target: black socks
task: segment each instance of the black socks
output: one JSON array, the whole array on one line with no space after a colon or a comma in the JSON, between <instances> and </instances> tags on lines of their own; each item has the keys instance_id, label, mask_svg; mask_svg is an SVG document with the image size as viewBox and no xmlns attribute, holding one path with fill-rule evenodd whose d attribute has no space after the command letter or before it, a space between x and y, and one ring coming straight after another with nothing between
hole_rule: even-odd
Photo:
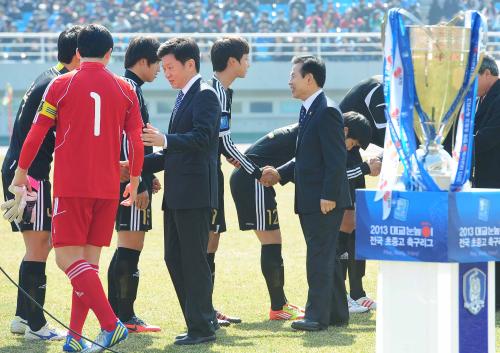
<instances>
[{"instance_id":1,"label":"black socks","mask_svg":"<svg viewBox=\"0 0 500 353\"><path fill-rule=\"evenodd\" d=\"M20 272L20 285L29 295L35 299L37 303L43 307L45 301L46 287L47 282L45 272L46 266L46 262L26 261L22 262ZM42 309L37 306L33 301L26 297L21 293L22 297L21 301L25 304L20 306L24 308L25 316L32 331L38 331L47 323ZM18 299L18 306L19 304L19 297Z\"/></svg>"},{"instance_id":2,"label":"black socks","mask_svg":"<svg viewBox=\"0 0 500 353\"><path fill-rule=\"evenodd\" d=\"M135 314L133 306L137 295L139 280L139 272L138 267L139 257L141 252L137 250L127 248L119 247L115 253L108 272L109 280L109 289L108 294L110 302L114 301L112 306L119 319L123 322L129 321ZM114 296L115 300L111 299L113 295L113 291L115 292Z\"/></svg>"},{"instance_id":3,"label":"black socks","mask_svg":"<svg viewBox=\"0 0 500 353\"><path fill-rule=\"evenodd\" d=\"M267 285L271 301L271 310L281 310L287 301L284 292L284 273L283 260L281 254L282 244L269 244L267 245L262 245L261 250L261 269Z\"/></svg>"}]
</instances>

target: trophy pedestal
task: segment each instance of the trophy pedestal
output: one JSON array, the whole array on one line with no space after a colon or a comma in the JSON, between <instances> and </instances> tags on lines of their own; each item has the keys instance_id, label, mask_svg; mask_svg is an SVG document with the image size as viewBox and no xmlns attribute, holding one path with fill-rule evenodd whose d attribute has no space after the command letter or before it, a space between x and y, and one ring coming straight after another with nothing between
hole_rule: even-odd
<instances>
[{"instance_id":1,"label":"trophy pedestal","mask_svg":"<svg viewBox=\"0 0 500 353\"><path fill-rule=\"evenodd\" d=\"M383 211L382 201L374 201L376 192L371 190L356 190L356 218L357 222L356 259L381 260L378 278L376 340L377 353L493 353L495 349L495 303L494 262L500 259L500 192L495 190L473 189L466 192L417 192L393 191L388 219L382 219Z\"/></svg>"},{"instance_id":2,"label":"trophy pedestal","mask_svg":"<svg viewBox=\"0 0 500 353\"><path fill-rule=\"evenodd\" d=\"M480 352L495 353L495 341L494 262L475 264L435 263L380 261L378 277L376 331L376 353L463 353ZM478 265L484 269L487 274L487 312L479 330L469 330L463 321L469 312L462 313L463 304L460 300L463 284L461 280L469 267Z\"/></svg>"}]
</instances>

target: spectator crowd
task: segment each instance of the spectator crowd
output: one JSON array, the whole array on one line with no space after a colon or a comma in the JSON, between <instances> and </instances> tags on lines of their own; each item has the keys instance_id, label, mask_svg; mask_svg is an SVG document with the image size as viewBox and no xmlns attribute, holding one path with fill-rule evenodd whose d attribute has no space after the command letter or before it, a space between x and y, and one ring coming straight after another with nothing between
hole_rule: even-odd
<instances>
[{"instance_id":1,"label":"spectator crowd","mask_svg":"<svg viewBox=\"0 0 500 353\"><path fill-rule=\"evenodd\" d=\"M95 1L79 0L64 1L60 0L0 0L0 32L59 32L72 24L99 23L105 25L113 32L206 33L297 32L364 32L379 31L384 12L390 7L401 6L412 11L418 11L418 3L414 0L380 0L366 1L338 0L320 1L292 0L288 1L280 0L218 0L191 1L175 0L170 1L154 0L99 0Z\"/></svg>"}]
</instances>

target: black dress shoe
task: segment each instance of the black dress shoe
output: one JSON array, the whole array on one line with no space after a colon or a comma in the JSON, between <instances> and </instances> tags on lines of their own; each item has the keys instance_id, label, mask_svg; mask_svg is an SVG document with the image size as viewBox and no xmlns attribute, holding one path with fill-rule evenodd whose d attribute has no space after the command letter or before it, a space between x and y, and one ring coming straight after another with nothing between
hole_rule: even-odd
<instances>
[{"instance_id":1,"label":"black dress shoe","mask_svg":"<svg viewBox=\"0 0 500 353\"><path fill-rule=\"evenodd\" d=\"M183 333L178 335L175 337L175 340L177 340L185 338L188 334L187 333Z\"/></svg>"},{"instance_id":2,"label":"black dress shoe","mask_svg":"<svg viewBox=\"0 0 500 353\"><path fill-rule=\"evenodd\" d=\"M202 337L192 337L188 335L187 334L184 338L178 339L173 343L176 345L193 345L215 341L216 337L215 335L208 336Z\"/></svg>"},{"instance_id":3,"label":"black dress shoe","mask_svg":"<svg viewBox=\"0 0 500 353\"><path fill-rule=\"evenodd\" d=\"M299 320L292 322L291 327L296 330L309 331L318 331L326 329L326 327L322 326L320 323L313 321L305 319L303 320Z\"/></svg>"}]
</instances>

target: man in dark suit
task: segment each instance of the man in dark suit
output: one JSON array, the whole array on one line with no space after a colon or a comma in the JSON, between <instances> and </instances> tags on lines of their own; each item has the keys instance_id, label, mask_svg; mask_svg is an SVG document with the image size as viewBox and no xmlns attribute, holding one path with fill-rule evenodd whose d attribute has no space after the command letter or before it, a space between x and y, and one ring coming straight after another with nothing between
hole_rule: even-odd
<instances>
[{"instance_id":1,"label":"man in dark suit","mask_svg":"<svg viewBox=\"0 0 500 353\"><path fill-rule=\"evenodd\" d=\"M307 247L306 265L309 288L304 320L292 322L292 328L299 330L316 331L325 329L330 325L347 325L349 317L344 282L336 256L337 238L345 207L351 205L346 170L346 148L342 115L338 107L322 91L326 76L326 69L323 61L313 56L295 57L289 83L293 97L299 99L303 102L300 115L295 159L275 170L266 167L264 174L269 177L269 186L278 180L283 184L291 181L295 181L295 211L299 216Z\"/></svg>"},{"instance_id":2,"label":"man in dark suit","mask_svg":"<svg viewBox=\"0 0 500 353\"><path fill-rule=\"evenodd\" d=\"M474 152L472 182L473 187L478 188L500 188L500 155L499 151L500 145L500 102L500 84L498 67L494 59L490 56L485 56L479 70L477 94L480 98L476 113L474 127ZM500 262L496 262L496 309L500 310Z\"/></svg>"},{"instance_id":3,"label":"man in dark suit","mask_svg":"<svg viewBox=\"0 0 500 353\"><path fill-rule=\"evenodd\" d=\"M218 139L221 108L214 90L208 85L202 82L199 74L200 60L199 48L192 39L182 38L173 38L159 46L158 54L166 77L173 88L180 89L173 110L167 135L148 124L142 136L145 146L162 146L163 151L148 155L143 169L149 172L164 170L164 195L162 208L164 212L164 234L165 260L183 312L188 329L187 333L176 337L175 345L191 345L215 340L214 331L217 325L211 297L212 289L211 273L206 256L210 223L211 209L217 208L217 173Z\"/></svg>"}]
</instances>

